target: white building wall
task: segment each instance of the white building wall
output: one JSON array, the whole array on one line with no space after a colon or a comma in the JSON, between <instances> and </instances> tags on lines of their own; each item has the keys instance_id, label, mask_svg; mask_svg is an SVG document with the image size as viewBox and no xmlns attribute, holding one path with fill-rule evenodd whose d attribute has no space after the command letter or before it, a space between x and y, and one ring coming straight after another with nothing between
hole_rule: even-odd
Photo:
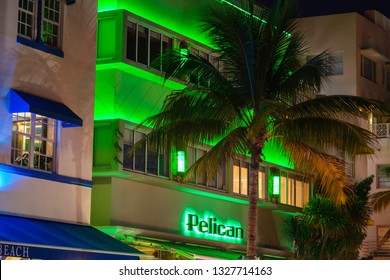
<instances>
[{"instance_id":1,"label":"white building wall","mask_svg":"<svg viewBox=\"0 0 390 280\"><path fill-rule=\"evenodd\" d=\"M83 180L91 180L92 174L93 109L94 97L95 63L95 36L97 5L97 0L86 0L78 1L72 5L64 5L63 10L62 33L61 37L62 43L63 58L17 43L18 1L12 0L1 0L0 5L0 156L0 164L10 165L10 155L12 116L7 110L6 99L9 89L12 88L53 101L65 104L83 120L83 126L75 128L61 128L59 134L59 144L57 148L57 163L56 174ZM66 220L85 223L89 223L90 188L74 184L61 183L24 177L21 181L18 175L8 174L10 180L18 183L8 187L0 187L0 211L41 216L52 219Z\"/></svg>"}]
</instances>

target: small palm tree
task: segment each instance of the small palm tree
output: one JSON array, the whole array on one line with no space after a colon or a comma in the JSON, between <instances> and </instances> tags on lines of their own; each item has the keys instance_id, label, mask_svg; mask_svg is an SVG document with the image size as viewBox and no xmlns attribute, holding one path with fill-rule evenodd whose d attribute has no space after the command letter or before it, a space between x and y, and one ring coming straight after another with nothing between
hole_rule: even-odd
<instances>
[{"instance_id":1,"label":"small palm tree","mask_svg":"<svg viewBox=\"0 0 390 280\"><path fill-rule=\"evenodd\" d=\"M328 69L324 53L304 62L303 58L307 50L303 35L297 31L295 22L296 8L292 1L277 1L271 9L260 9L250 1L242 1L243 11L212 0L202 16L201 32L206 33L219 56L218 60L223 66L222 70L218 70L208 61L199 56L177 50L167 52L160 59L166 72L165 79L178 79L186 83L186 88L180 91L174 91L167 96L161 112L147 119L143 124L154 128L146 138L151 144L162 145L183 149L188 145L205 144L213 144L212 148L189 169L188 173L206 169L211 177L217 172L219 163L248 154L251 158L248 197L247 259L255 259L256 253L258 185L258 172L260 163L267 159L263 153L264 146L277 147L297 169L308 174L316 175L322 189L331 197L341 202L345 200L344 187L349 180L344 171L344 163L335 157L328 155L325 151L331 147L345 151L350 154L363 154L372 153L377 143L371 132L344 120L351 117L365 117L368 112L379 114L384 110L384 106L376 101L350 96L314 96L327 79Z\"/></svg>"},{"instance_id":2,"label":"small palm tree","mask_svg":"<svg viewBox=\"0 0 390 280\"><path fill-rule=\"evenodd\" d=\"M369 195L370 187L373 181L373 175L352 186L352 192L348 193L348 203L341 205L336 204L328 198L320 195L315 196L306 206L303 210L301 215L287 222L287 231L294 241L294 252L297 259L357 259L359 255L359 250L363 241L366 236L367 224L370 218L371 210L368 199Z\"/></svg>"}]
</instances>

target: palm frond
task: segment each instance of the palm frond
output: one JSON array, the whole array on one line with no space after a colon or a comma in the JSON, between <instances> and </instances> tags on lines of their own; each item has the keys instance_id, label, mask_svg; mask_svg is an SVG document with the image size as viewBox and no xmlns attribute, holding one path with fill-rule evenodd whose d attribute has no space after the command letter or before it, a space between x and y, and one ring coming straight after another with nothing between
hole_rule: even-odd
<instances>
[{"instance_id":1,"label":"palm frond","mask_svg":"<svg viewBox=\"0 0 390 280\"><path fill-rule=\"evenodd\" d=\"M246 142L247 128L243 127L238 127L230 132L227 136L220 140L216 145L212 146L210 150L199 159L191 166L187 172L186 176L194 174L197 172L207 170L208 175L212 177L215 175L219 167L225 164L228 159L236 158L237 156L241 156L247 152L247 146Z\"/></svg>"},{"instance_id":2,"label":"palm frond","mask_svg":"<svg viewBox=\"0 0 390 280\"><path fill-rule=\"evenodd\" d=\"M287 114L293 118L307 116L323 116L323 115L343 118L350 117L358 117L367 118L368 114L372 113L377 116L383 116L390 115L390 106L382 102L366 98L354 96L340 95L334 95L330 96L322 96L302 102L292 107L288 110Z\"/></svg>"},{"instance_id":3,"label":"palm frond","mask_svg":"<svg viewBox=\"0 0 390 280\"><path fill-rule=\"evenodd\" d=\"M310 177L314 177L318 183L322 192L334 201L340 204L346 203L347 199L347 193L351 191L351 180L345 171L345 162L338 158L319 151L309 146L305 145L301 142L295 142L282 138L275 138L271 140L274 141L285 148L284 155L293 162L297 170Z\"/></svg>"},{"instance_id":4,"label":"palm frond","mask_svg":"<svg viewBox=\"0 0 390 280\"><path fill-rule=\"evenodd\" d=\"M373 209L375 212L379 212L389 207L390 205L390 191L383 191L375 193L371 195L370 196L370 203L373 208Z\"/></svg>"},{"instance_id":5,"label":"palm frond","mask_svg":"<svg viewBox=\"0 0 390 280\"><path fill-rule=\"evenodd\" d=\"M381 174L382 174L387 177L390 177L390 165L389 167L385 167L380 170Z\"/></svg>"},{"instance_id":6,"label":"palm frond","mask_svg":"<svg viewBox=\"0 0 390 280\"><path fill-rule=\"evenodd\" d=\"M306 117L293 119L289 118L283 119L268 132L275 137L282 137L292 141L299 141L314 148L322 150L324 152L328 152L333 149L340 150L352 155L363 154L372 154L380 147L374 134L367 130L353 124L336 119L330 118L325 115L320 117Z\"/></svg>"}]
</instances>

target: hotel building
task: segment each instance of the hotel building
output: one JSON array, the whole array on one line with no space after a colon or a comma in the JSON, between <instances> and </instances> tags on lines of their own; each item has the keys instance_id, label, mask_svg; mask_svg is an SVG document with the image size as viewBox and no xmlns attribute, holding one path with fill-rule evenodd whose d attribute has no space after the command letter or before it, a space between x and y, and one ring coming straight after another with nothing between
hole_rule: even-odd
<instances>
[{"instance_id":1,"label":"hotel building","mask_svg":"<svg viewBox=\"0 0 390 280\"><path fill-rule=\"evenodd\" d=\"M376 9L363 12L355 12L327 15L303 17L299 19L299 27L305 34L305 38L309 43L310 51L307 55L315 55L325 50L329 51L329 58L333 60L334 66L332 72L331 82L322 89L321 93L327 95L345 94L376 99L386 102L390 102L390 19ZM370 116L368 120L359 124L377 135L380 147L376 154L369 157L360 157L352 158L344 154L339 155L350 162L349 171L357 182L371 175L375 176L374 182L371 187L371 193L390 189L390 179L383 174L382 168L390 166L390 118L380 118L376 116ZM367 228L367 237L363 244L361 257L370 257L381 258L390 256L390 242L388 241L383 244L380 242L385 233L390 229L390 207L380 213L373 213L371 222Z\"/></svg>"},{"instance_id":2,"label":"hotel building","mask_svg":"<svg viewBox=\"0 0 390 280\"><path fill-rule=\"evenodd\" d=\"M93 114L95 79L95 58L97 1L93 0L76 1L72 0L1 0L0 5L0 216L0 259L139 259L140 252L126 245L90 226L90 218L92 175Z\"/></svg>"},{"instance_id":3,"label":"hotel building","mask_svg":"<svg viewBox=\"0 0 390 280\"><path fill-rule=\"evenodd\" d=\"M226 163L225 168L221 168L216 177L208 177L205 171L183 181L180 173L206 152L209 146L192 146L178 153L153 149L145 145L139 146L131 157L127 151L148 133L149 129L138 125L147 117L159 111L166 96L173 90L180 90L185 86L179 81L163 81L162 67L150 64L165 48L180 48L215 62L215 55L206 38L199 33L199 14L205 1L130 1L115 0L106 1L100 0L98 4L96 85L95 94L93 169L92 212L91 224L132 246L159 259L238 259L245 255L247 225L249 158L242 158ZM308 201L312 191L311 178L306 178L295 172L276 151L267 150L266 160L259 170L258 235L258 254L260 258L289 258L291 253L291 245L284 231L284 221L301 210Z\"/></svg>"}]
</instances>

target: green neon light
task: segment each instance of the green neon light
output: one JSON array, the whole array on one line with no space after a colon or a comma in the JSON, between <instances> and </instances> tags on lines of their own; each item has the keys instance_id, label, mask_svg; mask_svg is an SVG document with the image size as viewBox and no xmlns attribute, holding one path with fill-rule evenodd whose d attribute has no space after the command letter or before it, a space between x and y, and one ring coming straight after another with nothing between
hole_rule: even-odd
<instances>
[{"instance_id":1,"label":"green neon light","mask_svg":"<svg viewBox=\"0 0 390 280\"><path fill-rule=\"evenodd\" d=\"M164 81L163 76L158 75L150 71L144 70L138 67L122 62L117 62L113 63L96 64L96 71L113 69L122 71L135 76L161 85L167 88L175 90L179 90L184 89L185 86L182 83L170 80Z\"/></svg>"},{"instance_id":2,"label":"green neon light","mask_svg":"<svg viewBox=\"0 0 390 280\"><path fill-rule=\"evenodd\" d=\"M180 172L184 172L186 171L185 156L185 152L183 151L178 151L177 154L177 171Z\"/></svg>"},{"instance_id":3,"label":"green neon light","mask_svg":"<svg viewBox=\"0 0 390 280\"><path fill-rule=\"evenodd\" d=\"M218 217L212 212L204 211L203 214L199 214L198 212L193 209L188 208L183 212L181 226L184 235L199 238L217 241L224 242L239 244L244 243L244 230L239 222L231 219L224 220Z\"/></svg>"},{"instance_id":4,"label":"green neon light","mask_svg":"<svg viewBox=\"0 0 390 280\"><path fill-rule=\"evenodd\" d=\"M274 176L273 179L273 194L275 195L279 195L280 193L280 177L278 176Z\"/></svg>"}]
</instances>

